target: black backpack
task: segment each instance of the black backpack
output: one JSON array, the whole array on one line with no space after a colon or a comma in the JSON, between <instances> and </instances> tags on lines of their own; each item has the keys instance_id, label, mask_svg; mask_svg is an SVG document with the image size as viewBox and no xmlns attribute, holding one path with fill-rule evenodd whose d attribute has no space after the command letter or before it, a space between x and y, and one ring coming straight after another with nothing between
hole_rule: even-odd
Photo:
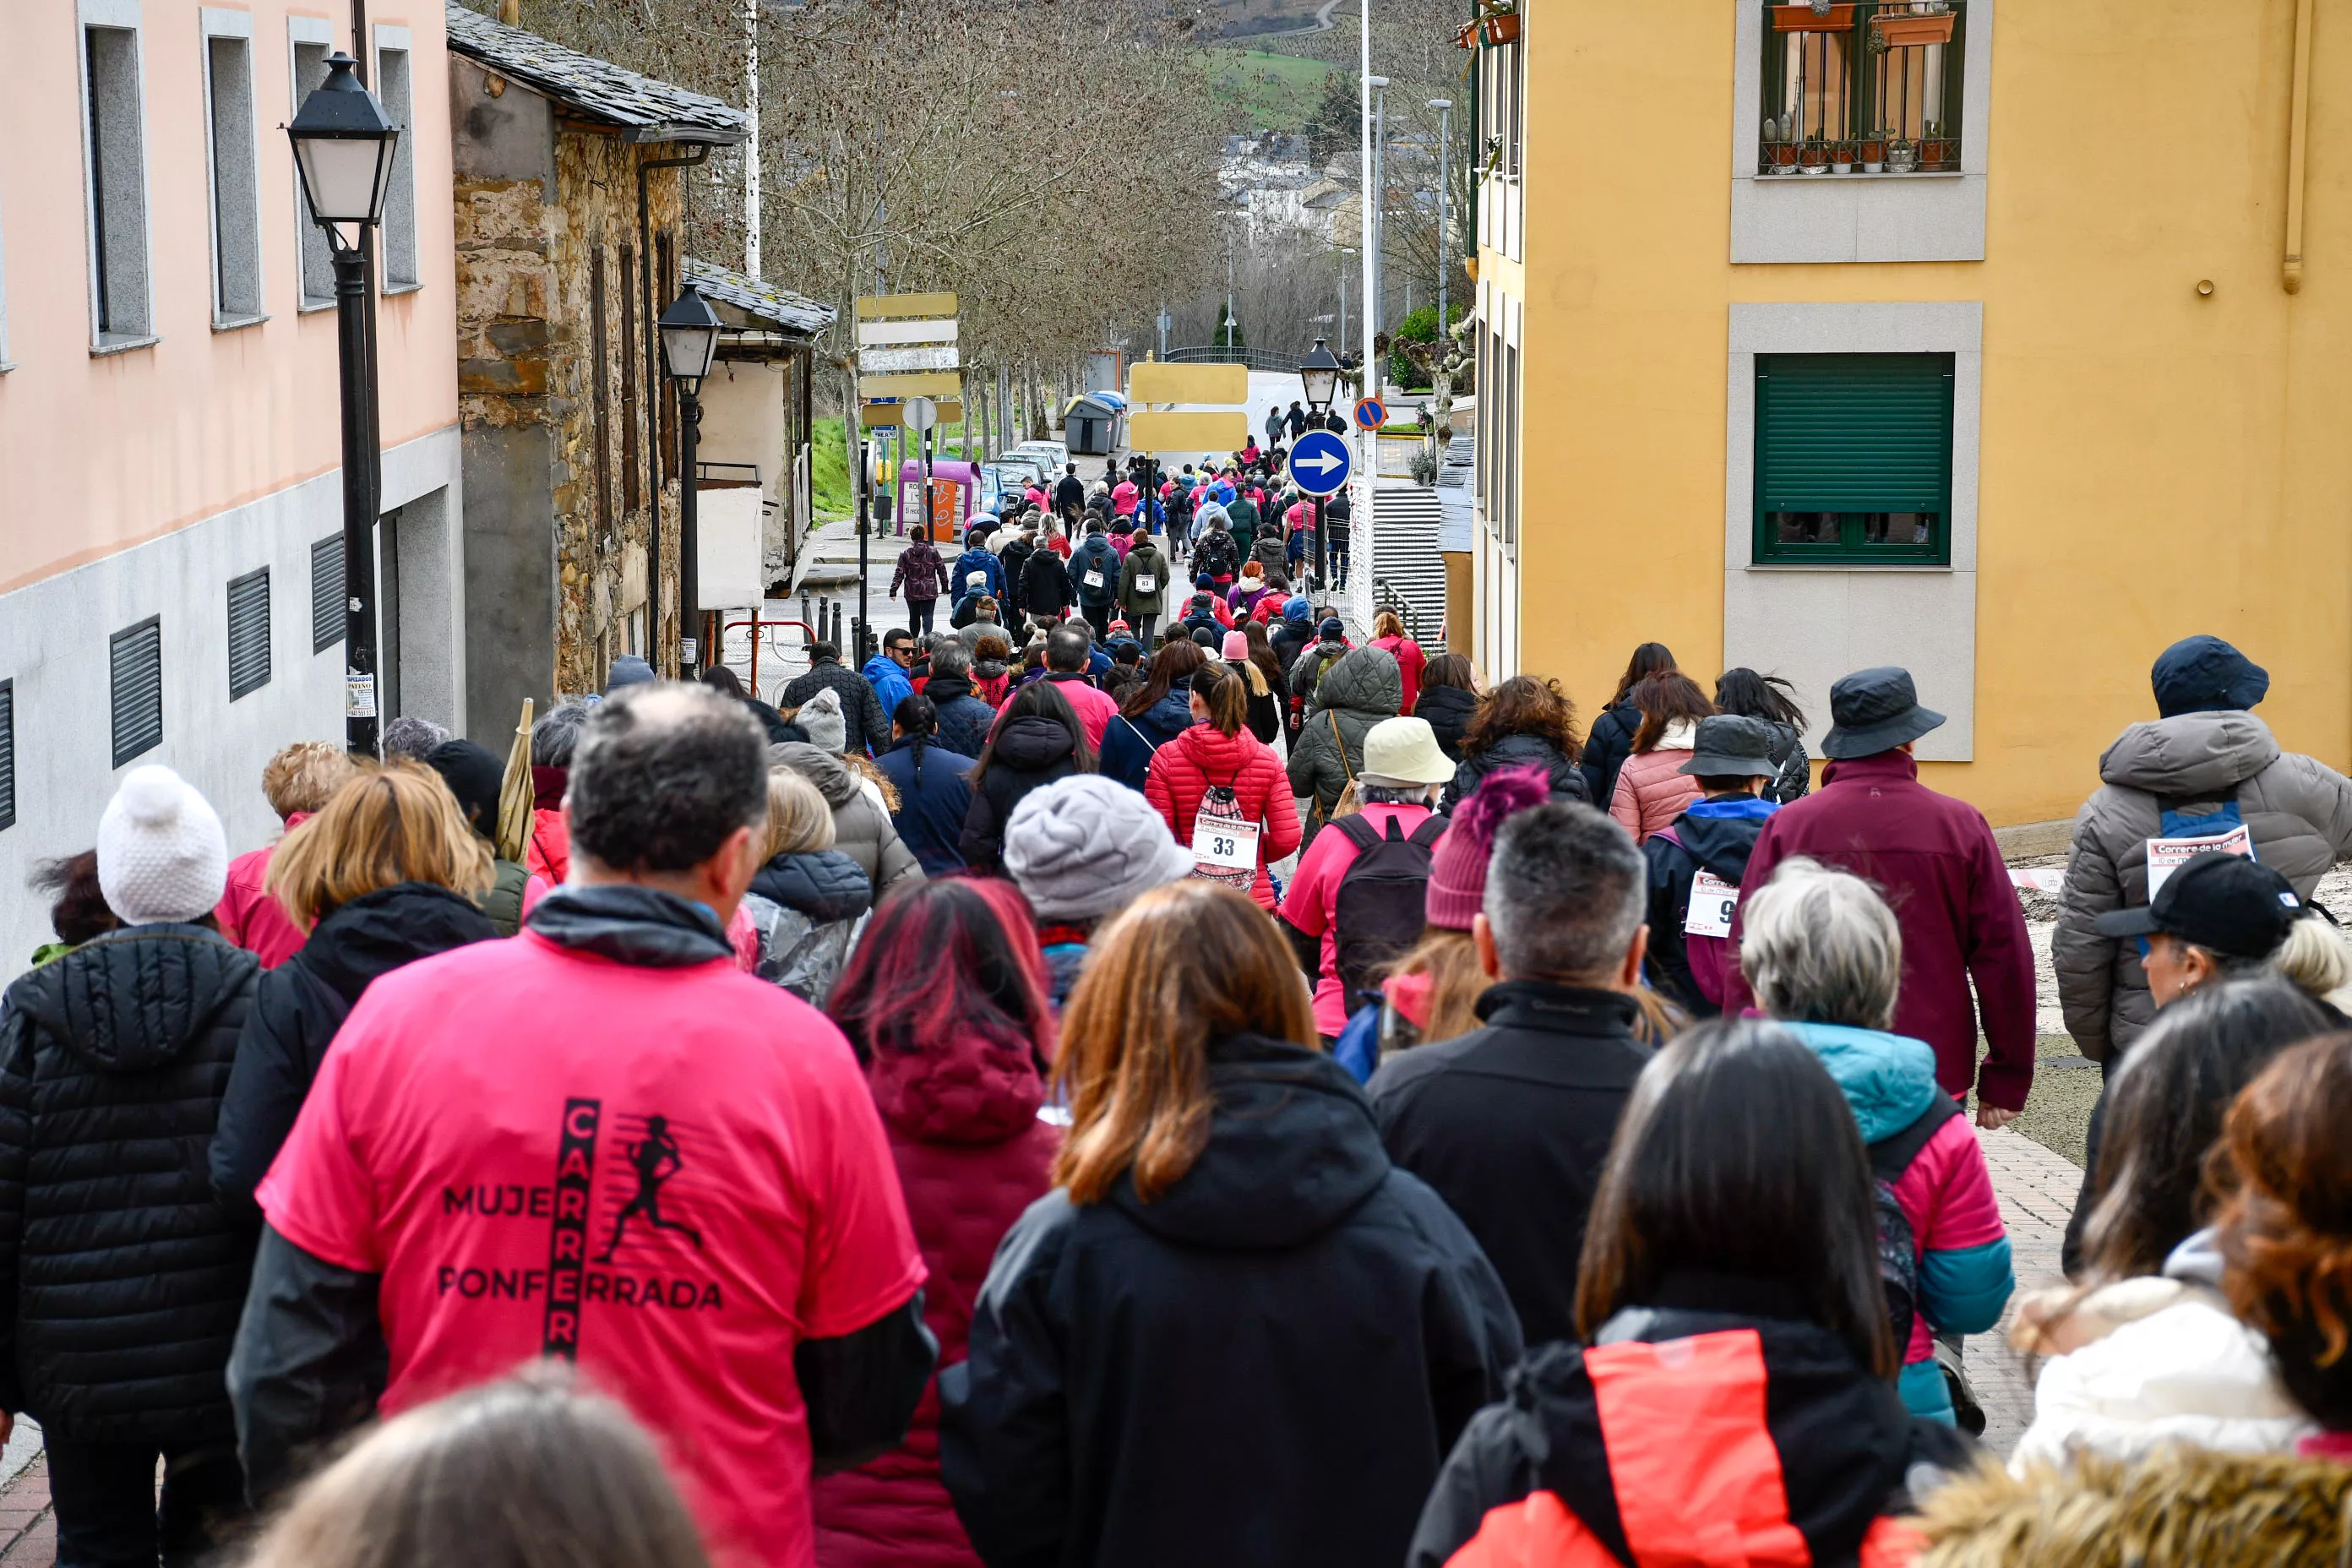
<instances>
[{"instance_id":1,"label":"black backpack","mask_svg":"<svg viewBox=\"0 0 2352 1568\"><path fill-rule=\"evenodd\" d=\"M1395 816L1389 819L1384 836L1360 814L1339 818L1329 825L1356 846L1358 853L1336 889L1333 922L1335 959L1347 1012L1351 1016L1364 1004L1382 968L1411 949L1425 929L1425 887L1431 872L1433 847L1448 826L1446 819L1433 815L1405 837Z\"/></svg>"},{"instance_id":2,"label":"black backpack","mask_svg":"<svg viewBox=\"0 0 2352 1568\"><path fill-rule=\"evenodd\" d=\"M1878 1236L1879 1272L1898 1354L1907 1352L1918 1310L1918 1249L1916 1237L1892 1187L1945 1121L1962 1113L1958 1101L1939 1090L1927 1109L1906 1128L1866 1147L1874 1178Z\"/></svg>"}]
</instances>

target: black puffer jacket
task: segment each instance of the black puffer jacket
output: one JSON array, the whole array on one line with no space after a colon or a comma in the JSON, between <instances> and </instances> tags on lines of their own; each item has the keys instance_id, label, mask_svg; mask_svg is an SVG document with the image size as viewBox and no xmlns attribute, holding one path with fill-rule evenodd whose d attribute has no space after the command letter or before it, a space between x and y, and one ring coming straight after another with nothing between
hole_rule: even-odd
<instances>
[{"instance_id":1,"label":"black puffer jacket","mask_svg":"<svg viewBox=\"0 0 2352 1568\"><path fill-rule=\"evenodd\" d=\"M1001 866L1003 829L1017 804L1037 787L1081 771L1076 759L1077 735L1053 718L1032 714L1004 721L995 742L996 751L975 784L959 847L966 864L974 869L993 872Z\"/></svg>"},{"instance_id":2,"label":"black puffer jacket","mask_svg":"<svg viewBox=\"0 0 2352 1568\"><path fill-rule=\"evenodd\" d=\"M238 1045L208 1163L215 1190L234 1211L257 1223L254 1193L295 1123L307 1092L340 1026L373 980L418 959L500 935L491 920L457 894L437 885L407 881L364 895L326 915L291 961L263 975Z\"/></svg>"},{"instance_id":3,"label":"black puffer jacket","mask_svg":"<svg viewBox=\"0 0 2352 1568\"><path fill-rule=\"evenodd\" d=\"M1440 811L1449 816L1491 773L1507 768L1535 766L1547 770L1552 800L1591 803L1585 773L1550 741L1537 735L1518 733L1505 736L1484 752L1465 757L1441 796Z\"/></svg>"},{"instance_id":4,"label":"black puffer jacket","mask_svg":"<svg viewBox=\"0 0 2352 1568\"><path fill-rule=\"evenodd\" d=\"M256 959L204 926L152 923L101 937L15 982L0 1016L0 1405L32 1414L53 1437L180 1446L226 1442L235 1436L224 1372L246 1295L257 1233L218 1201L205 1173L208 1148L260 972Z\"/></svg>"},{"instance_id":5,"label":"black puffer jacket","mask_svg":"<svg viewBox=\"0 0 2352 1568\"><path fill-rule=\"evenodd\" d=\"M1463 732L1478 706L1478 697L1465 689L1424 686L1419 693L1414 715L1429 722L1441 751L1449 759L1460 763L1464 756L1461 747Z\"/></svg>"},{"instance_id":6,"label":"black puffer jacket","mask_svg":"<svg viewBox=\"0 0 2352 1568\"><path fill-rule=\"evenodd\" d=\"M973 684L968 677L933 676L927 681L922 693L935 704L938 717L937 743L947 751L975 759L984 746L996 717L994 708L973 695Z\"/></svg>"},{"instance_id":7,"label":"black puffer jacket","mask_svg":"<svg viewBox=\"0 0 2352 1568\"><path fill-rule=\"evenodd\" d=\"M1585 742L1580 763L1588 789L1587 800L1599 803L1604 811L1613 795L1618 773L1631 754L1633 741L1643 721L1639 705L1625 700L1603 711L1594 721Z\"/></svg>"}]
</instances>

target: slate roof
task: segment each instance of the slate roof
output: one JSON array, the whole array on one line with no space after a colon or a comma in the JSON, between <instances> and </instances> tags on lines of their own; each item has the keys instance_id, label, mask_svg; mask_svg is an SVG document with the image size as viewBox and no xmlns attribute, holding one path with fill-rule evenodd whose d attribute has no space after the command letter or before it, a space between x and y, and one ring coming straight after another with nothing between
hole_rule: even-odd
<instances>
[{"instance_id":1,"label":"slate roof","mask_svg":"<svg viewBox=\"0 0 2352 1568\"><path fill-rule=\"evenodd\" d=\"M565 47L527 31L507 26L452 0L446 0L447 39L451 50L557 101L576 117L622 128L627 141L732 144L745 141L748 126L746 114L720 101Z\"/></svg>"},{"instance_id":2,"label":"slate roof","mask_svg":"<svg viewBox=\"0 0 2352 1568\"><path fill-rule=\"evenodd\" d=\"M831 326L837 316L835 309L758 279L689 256L684 262L684 274L708 299L730 306L787 332L811 338Z\"/></svg>"}]
</instances>

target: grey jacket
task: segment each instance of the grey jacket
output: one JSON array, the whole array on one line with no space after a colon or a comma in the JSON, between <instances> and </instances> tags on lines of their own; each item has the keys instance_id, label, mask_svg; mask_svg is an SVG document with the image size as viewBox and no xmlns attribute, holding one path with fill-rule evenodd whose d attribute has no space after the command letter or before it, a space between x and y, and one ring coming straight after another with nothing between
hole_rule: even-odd
<instances>
[{"instance_id":1,"label":"grey jacket","mask_svg":"<svg viewBox=\"0 0 2352 1568\"><path fill-rule=\"evenodd\" d=\"M1346 653L1329 668L1309 699L1297 742L1290 754L1286 771L1294 795L1312 799L1302 851L1332 814L1349 779L1361 770L1364 738L1372 725L1398 714L1402 701L1402 678L1395 658L1385 649L1367 647Z\"/></svg>"},{"instance_id":2,"label":"grey jacket","mask_svg":"<svg viewBox=\"0 0 2352 1568\"><path fill-rule=\"evenodd\" d=\"M833 811L836 835L834 847L857 863L869 879L877 900L903 878L921 881L924 876L914 852L902 840L887 812L862 787L863 778L840 759L810 743L786 742L770 747L771 761L792 768L814 783Z\"/></svg>"},{"instance_id":3,"label":"grey jacket","mask_svg":"<svg viewBox=\"0 0 2352 1568\"><path fill-rule=\"evenodd\" d=\"M2052 954L2066 1026L2084 1057L2102 1061L2127 1047L2152 1021L2155 1010L2133 942L2101 936L2092 923L2101 913L2147 902L2147 839L2159 835L2165 803L2208 812L2234 798L2252 834L2257 858L2286 877L2306 900L2329 867L2352 854L2352 781L2307 756L2284 752L2261 718L2243 710L2189 713L2129 726L2100 759L2102 784L2078 812Z\"/></svg>"}]
</instances>

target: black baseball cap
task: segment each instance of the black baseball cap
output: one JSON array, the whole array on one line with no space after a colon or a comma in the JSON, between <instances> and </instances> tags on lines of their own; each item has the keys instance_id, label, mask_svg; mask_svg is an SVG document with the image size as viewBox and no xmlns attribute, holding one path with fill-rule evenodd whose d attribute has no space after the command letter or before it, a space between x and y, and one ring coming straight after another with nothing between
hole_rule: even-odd
<instances>
[{"instance_id":1,"label":"black baseball cap","mask_svg":"<svg viewBox=\"0 0 2352 1568\"><path fill-rule=\"evenodd\" d=\"M2104 913L2095 921L2095 929L2104 936L2134 937L2164 933L2226 955L2249 959L2265 958L2282 944L2294 922L2305 914L2305 905L2286 879L2276 870L2246 857L2209 850L2194 857L2171 874L2149 905Z\"/></svg>"}]
</instances>

